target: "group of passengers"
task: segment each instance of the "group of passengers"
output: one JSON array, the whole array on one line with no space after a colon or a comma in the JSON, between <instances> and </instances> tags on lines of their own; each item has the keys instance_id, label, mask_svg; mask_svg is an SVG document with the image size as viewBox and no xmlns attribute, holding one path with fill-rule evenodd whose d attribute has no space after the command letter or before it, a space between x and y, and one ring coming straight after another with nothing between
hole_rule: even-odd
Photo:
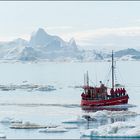
<instances>
[{"instance_id":1,"label":"group of passengers","mask_svg":"<svg viewBox=\"0 0 140 140\"><path fill-rule=\"evenodd\" d=\"M116 88L115 91L112 87L110 91L111 97L118 97L126 94L126 92L125 88Z\"/></svg>"}]
</instances>

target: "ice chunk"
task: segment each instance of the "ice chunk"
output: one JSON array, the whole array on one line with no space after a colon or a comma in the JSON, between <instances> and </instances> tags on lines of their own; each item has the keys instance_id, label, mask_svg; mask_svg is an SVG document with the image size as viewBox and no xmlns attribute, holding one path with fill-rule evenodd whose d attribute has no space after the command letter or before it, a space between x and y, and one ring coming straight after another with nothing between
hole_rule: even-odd
<instances>
[{"instance_id":1,"label":"ice chunk","mask_svg":"<svg viewBox=\"0 0 140 140\"><path fill-rule=\"evenodd\" d=\"M26 123L15 123L10 126L10 128L15 129L36 129L44 128L48 127L44 125L40 125L28 122L24 122Z\"/></svg>"},{"instance_id":2,"label":"ice chunk","mask_svg":"<svg viewBox=\"0 0 140 140\"><path fill-rule=\"evenodd\" d=\"M6 135L2 132L0 132L0 139L6 139Z\"/></svg>"},{"instance_id":3,"label":"ice chunk","mask_svg":"<svg viewBox=\"0 0 140 140\"><path fill-rule=\"evenodd\" d=\"M116 137L121 136L119 137L128 136L140 136L140 127L132 123L124 122L116 122L112 124L106 124L108 125L101 126L97 128L87 130L83 132L82 131L82 136L88 136L92 137L91 136L95 137L96 136L101 137L112 136L110 137L118 136Z\"/></svg>"},{"instance_id":4,"label":"ice chunk","mask_svg":"<svg viewBox=\"0 0 140 140\"><path fill-rule=\"evenodd\" d=\"M61 122L64 123L73 123L78 124L76 123L82 124L83 123L87 123L87 120L85 118L81 118L79 117L77 118L68 120Z\"/></svg>"},{"instance_id":5,"label":"ice chunk","mask_svg":"<svg viewBox=\"0 0 140 140\"><path fill-rule=\"evenodd\" d=\"M56 90L53 86L47 85L49 86L43 86L43 85L39 87L35 90L42 91L49 91Z\"/></svg>"},{"instance_id":6,"label":"ice chunk","mask_svg":"<svg viewBox=\"0 0 140 140\"><path fill-rule=\"evenodd\" d=\"M43 91L48 91L57 90L53 87L55 86L49 85L43 85L33 84L29 84L25 82L25 84L17 85L13 84L7 85L0 85L0 90L6 91L13 90L17 90L18 89L30 91L34 90Z\"/></svg>"},{"instance_id":7,"label":"ice chunk","mask_svg":"<svg viewBox=\"0 0 140 140\"><path fill-rule=\"evenodd\" d=\"M15 124L13 123L18 124L22 124L22 120L12 120L11 123L12 123Z\"/></svg>"},{"instance_id":8,"label":"ice chunk","mask_svg":"<svg viewBox=\"0 0 140 140\"><path fill-rule=\"evenodd\" d=\"M78 126L61 126L64 127L66 129L78 129Z\"/></svg>"},{"instance_id":9,"label":"ice chunk","mask_svg":"<svg viewBox=\"0 0 140 140\"><path fill-rule=\"evenodd\" d=\"M1 118L0 123L6 124L10 124L13 119L13 118L6 117L2 119Z\"/></svg>"},{"instance_id":10,"label":"ice chunk","mask_svg":"<svg viewBox=\"0 0 140 140\"><path fill-rule=\"evenodd\" d=\"M97 120L102 119L104 119L116 117L128 117L140 115L135 112L129 111L112 111L102 110L104 111L99 111L92 113L85 114L82 116L90 116L88 117L93 118Z\"/></svg>"},{"instance_id":11,"label":"ice chunk","mask_svg":"<svg viewBox=\"0 0 140 140\"><path fill-rule=\"evenodd\" d=\"M39 130L39 132L50 133L61 133L69 131L68 130L64 128L60 127L55 127L57 128L48 128Z\"/></svg>"},{"instance_id":12,"label":"ice chunk","mask_svg":"<svg viewBox=\"0 0 140 140\"><path fill-rule=\"evenodd\" d=\"M134 128L129 130L127 131L129 132L127 132L129 136L140 136L140 126Z\"/></svg>"},{"instance_id":13,"label":"ice chunk","mask_svg":"<svg viewBox=\"0 0 140 140\"><path fill-rule=\"evenodd\" d=\"M106 110L102 110L104 111L98 111L93 114L92 115L93 118L97 118L101 117L104 118L108 116L108 111Z\"/></svg>"}]
</instances>

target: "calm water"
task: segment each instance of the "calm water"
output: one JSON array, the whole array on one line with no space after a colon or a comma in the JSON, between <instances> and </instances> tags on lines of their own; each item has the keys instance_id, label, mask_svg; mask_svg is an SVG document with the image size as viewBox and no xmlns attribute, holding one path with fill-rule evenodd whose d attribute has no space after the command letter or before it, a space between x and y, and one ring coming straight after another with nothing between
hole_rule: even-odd
<instances>
[{"instance_id":1,"label":"calm water","mask_svg":"<svg viewBox=\"0 0 140 140\"><path fill-rule=\"evenodd\" d=\"M33 64L29 63L24 64L20 63L12 63L14 64L6 63L0 63L0 84L4 85L11 84L22 84L22 81L28 81L28 83L44 85L45 84L53 85L57 90L52 91L48 92L36 91L18 90L8 91L0 91L0 120L6 117L13 118L17 120L28 121L39 124L56 124L61 125L62 121L74 118L85 113L80 106L80 95L83 89L77 88L72 88L76 85L83 85L83 74L88 70L91 82L95 85L98 85L100 80L104 80L109 70L110 66L110 62L78 63L51 63L37 63ZM72 129L67 132L63 133L39 133L39 130L10 129L8 124L4 124L0 123L0 131L6 135L7 139L21 138L23 139L36 138L40 139L61 138L65 139L68 138L82 139L81 135L81 131L96 127L98 125L103 125L107 122L101 122L98 124L73 124L79 127L76 129ZM140 68L140 62L131 61L129 62L117 62L117 66L119 70L117 73L120 74L118 77L123 84L125 84L130 97L129 103L137 106L127 110L140 113L140 105L139 101L140 93L140 80L139 76ZM139 121L139 117L131 118L134 122Z\"/></svg>"}]
</instances>

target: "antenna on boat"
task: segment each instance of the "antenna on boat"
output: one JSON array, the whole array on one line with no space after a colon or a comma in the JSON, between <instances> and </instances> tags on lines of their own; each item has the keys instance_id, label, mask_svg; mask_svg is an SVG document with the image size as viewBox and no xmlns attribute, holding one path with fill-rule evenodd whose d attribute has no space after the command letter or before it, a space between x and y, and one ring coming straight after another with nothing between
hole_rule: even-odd
<instances>
[{"instance_id":1,"label":"antenna on boat","mask_svg":"<svg viewBox=\"0 0 140 140\"><path fill-rule=\"evenodd\" d=\"M112 88L114 91L114 62L113 49L112 52Z\"/></svg>"},{"instance_id":2,"label":"antenna on boat","mask_svg":"<svg viewBox=\"0 0 140 140\"><path fill-rule=\"evenodd\" d=\"M87 86L89 86L89 81L88 70L87 72L87 79L86 83L87 81Z\"/></svg>"},{"instance_id":3,"label":"antenna on boat","mask_svg":"<svg viewBox=\"0 0 140 140\"><path fill-rule=\"evenodd\" d=\"M88 70L87 73L84 74L84 84L85 86L89 86L89 81Z\"/></svg>"}]
</instances>

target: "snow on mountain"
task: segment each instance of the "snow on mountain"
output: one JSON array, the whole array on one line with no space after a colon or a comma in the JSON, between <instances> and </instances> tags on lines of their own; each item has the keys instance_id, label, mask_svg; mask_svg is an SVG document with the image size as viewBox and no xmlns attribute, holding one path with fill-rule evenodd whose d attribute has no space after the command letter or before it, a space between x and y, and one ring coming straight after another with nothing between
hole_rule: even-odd
<instances>
[{"instance_id":1,"label":"snow on mountain","mask_svg":"<svg viewBox=\"0 0 140 140\"><path fill-rule=\"evenodd\" d=\"M67 47L72 47L73 44L76 48L77 47L75 41L74 43L72 42L68 43L64 41L59 37L57 36L53 36L46 33L44 29L40 28L31 36L31 38L29 42L29 46L33 48L40 48L38 47L44 48L48 51L51 51L63 49Z\"/></svg>"},{"instance_id":2,"label":"snow on mountain","mask_svg":"<svg viewBox=\"0 0 140 140\"><path fill-rule=\"evenodd\" d=\"M51 60L58 59L73 58L78 57L75 55L77 55L76 53L78 50L76 43L74 39L72 39L68 42L63 41L60 37L56 36L53 36L46 33L44 29L40 28L31 36L31 38L29 42L29 47L33 48L35 52L37 52L39 53L38 56L39 59L47 59Z\"/></svg>"},{"instance_id":3,"label":"snow on mountain","mask_svg":"<svg viewBox=\"0 0 140 140\"><path fill-rule=\"evenodd\" d=\"M22 51L22 49L28 45L28 42L26 40L18 38L18 39L8 42L0 42L0 59L16 59L17 55Z\"/></svg>"},{"instance_id":4,"label":"snow on mountain","mask_svg":"<svg viewBox=\"0 0 140 140\"><path fill-rule=\"evenodd\" d=\"M63 41L60 37L47 34L44 29L40 28L35 32L33 33L29 42L25 40L19 38L10 42L1 42L0 45L0 59L9 60L20 60L25 61L41 59L47 59L49 60L70 58L76 58L77 56L76 52L78 51L76 43L74 39L72 39L68 42Z\"/></svg>"},{"instance_id":5,"label":"snow on mountain","mask_svg":"<svg viewBox=\"0 0 140 140\"><path fill-rule=\"evenodd\" d=\"M121 57L125 55L135 55L133 56L138 55L139 57L140 53L140 52L134 49L130 48L126 49L115 52L115 57Z\"/></svg>"},{"instance_id":6,"label":"snow on mountain","mask_svg":"<svg viewBox=\"0 0 140 140\"><path fill-rule=\"evenodd\" d=\"M0 42L0 59L3 60L11 60L30 61L39 60L58 61L86 61L105 60L109 60L111 56L111 52L110 51L105 49L99 50L80 50L77 45L75 40L72 38L67 42L63 40L58 36L53 35L49 35L44 29L40 28L37 31L32 34L30 39L29 41L19 38L15 40L8 42ZM130 48L114 52L114 56L119 60L140 60L140 51Z\"/></svg>"},{"instance_id":7,"label":"snow on mountain","mask_svg":"<svg viewBox=\"0 0 140 140\"><path fill-rule=\"evenodd\" d=\"M121 60L136 60L140 59L140 51L138 51L132 48L127 48L129 49L126 49L115 52L114 56L118 59Z\"/></svg>"},{"instance_id":8,"label":"snow on mountain","mask_svg":"<svg viewBox=\"0 0 140 140\"><path fill-rule=\"evenodd\" d=\"M21 53L19 53L18 60L27 61L33 61L37 59L38 54L37 53L33 48L29 47L25 47L25 49L24 47Z\"/></svg>"},{"instance_id":9,"label":"snow on mountain","mask_svg":"<svg viewBox=\"0 0 140 140\"><path fill-rule=\"evenodd\" d=\"M95 50L88 50L90 51L87 50L85 51L83 51L82 56L83 56L83 60L86 61L90 61L99 60L103 60L103 58L102 53Z\"/></svg>"}]
</instances>

